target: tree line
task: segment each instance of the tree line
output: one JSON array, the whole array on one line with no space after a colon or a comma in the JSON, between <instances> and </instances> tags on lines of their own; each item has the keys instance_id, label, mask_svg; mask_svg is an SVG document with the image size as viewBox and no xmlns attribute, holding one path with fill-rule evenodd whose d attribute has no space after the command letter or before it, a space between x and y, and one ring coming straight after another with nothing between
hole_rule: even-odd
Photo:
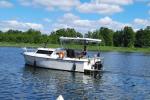
<instances>
[{"instance_id":1,"label":"tree line","mask_svg":"<svg viewBox=\"0 0 150 100\"><path fill-rule=\"evenodd\" d=\"M84 37L90 38L94 38L101 39L102 41L101 45L106 46L126 47L150 47L150 26L148 26L144 29L141 29L135 32L133 31L132 27L125 26L122 30L112 31L114 30L110 29L105 27L102 27L94 31L90 31L85 34L84 33ZM32 29L30 29L24 32L17 30L9 30L5 32L0 31L0 42L13 42L20 43L18 42L25 43L49 43L58 44L59 42L59 38L60 36L71 37L83 37L83 34L79 32L72 28L63 29L65 28L62 29L59 29L55 31L51 32L51 34L43 34L39 31Z\"/></svg>"}]
</instances>

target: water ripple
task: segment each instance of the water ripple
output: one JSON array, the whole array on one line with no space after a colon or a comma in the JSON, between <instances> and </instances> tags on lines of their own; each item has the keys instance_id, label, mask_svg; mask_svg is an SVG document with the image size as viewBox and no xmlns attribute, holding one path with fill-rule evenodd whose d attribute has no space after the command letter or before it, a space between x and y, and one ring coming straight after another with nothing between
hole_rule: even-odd
<instances>
[{"instance_id":1,"label":"water ripple","mask_svg":"<svg viewBox=\"0 0 150 100\"><path fill-rule=\"evenodd\" d=\"M24 60L21 54L19 54L23 51L19 48L0 47L0 52L0 100L54 100L61 94L67 100L133 100L150 100L150 67L149 69L150 61L150 55L139 53L131 53L105 52L101 54L105 57L104 66L104 71L100 73L100 77L95 78L91 76L80 73L73 73L69 72L52 70L39 68L34 69L34 68L28 66L24 66Z\"/></svg>"}]
</instances>

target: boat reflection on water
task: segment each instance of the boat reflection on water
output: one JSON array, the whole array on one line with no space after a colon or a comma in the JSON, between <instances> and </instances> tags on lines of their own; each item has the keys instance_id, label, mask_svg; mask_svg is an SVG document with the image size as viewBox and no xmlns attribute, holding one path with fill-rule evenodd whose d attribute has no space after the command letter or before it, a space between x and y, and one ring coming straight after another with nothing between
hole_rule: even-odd
<instances>
[{"instance_id":1,"label":"boat reflection on water","mask_svg":"<svg viewBox=\"0 0 150 100\"><path fill-rule=\"evenodd\" d=\"M89 98L89 92L91 87L95 87L98 81L99 83L102 75L92 74L92 76L90 75L84 75L84 73L77 73L64 71L60 71L56 70L46 69L36 67L27 66L27 64L24 68L23 77L23 82L21 83L24 83L27 89L30 88L30 91L28 92L32 92L29 94L33 94L32 93L38 97L39 95L39 97L43 96L43 98L48 98L55 99L60 95L62 95L63 96L65 100L68 99L79 99L83 98L84 99ZM88 86L89 85L91 86Z\"/></svg>"}]
</instances>

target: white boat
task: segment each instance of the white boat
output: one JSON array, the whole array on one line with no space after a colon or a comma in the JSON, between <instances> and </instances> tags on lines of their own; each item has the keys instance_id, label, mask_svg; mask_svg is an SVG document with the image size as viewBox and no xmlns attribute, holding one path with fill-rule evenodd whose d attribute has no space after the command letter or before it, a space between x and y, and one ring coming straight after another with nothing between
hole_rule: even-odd
<instances>
[{"instance_id":1,"label":"white boat","mask_svg":"<svg viewBox=\"0 0 150 100\"><path fill-rule=\"evenodd\" d=\"M85 49L86 49L86 45L84 45L84 50L80 55L79 53L77 54L74 49L67 49L63 47L61 48L36 48L38 49L34 52L30 52L26 51L23 53L25 59L25 63L29 65L40 67L47 68L55 69L60 70L73 71L78 72L95 71L100 71L102 68L102 58L96 56L92 57L87 56L88 54ZM88 42L100 43L102 41L98 39L84 38L80 38L64 37L60 37L61 45L63 41L83 41L87 43ZM86 51L86 56L85 54Z\"/></svg>"}]
</instances>

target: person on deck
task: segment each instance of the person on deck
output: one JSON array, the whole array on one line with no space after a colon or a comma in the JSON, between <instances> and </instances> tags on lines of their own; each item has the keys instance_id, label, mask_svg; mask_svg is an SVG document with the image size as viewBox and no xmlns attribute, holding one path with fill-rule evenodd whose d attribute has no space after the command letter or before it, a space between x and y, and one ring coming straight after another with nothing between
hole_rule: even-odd
<instances>
[{"instance_id":1,"label":"person on deck","mask_svg":"<svg viewBox=\"0 0 150 100\"><path fill-rule=\"evenodd\" d=\"M87 52L87 46L85 44L84 47L82 54L84 56L86 56Z\"/></svg>"}]
</instances>

